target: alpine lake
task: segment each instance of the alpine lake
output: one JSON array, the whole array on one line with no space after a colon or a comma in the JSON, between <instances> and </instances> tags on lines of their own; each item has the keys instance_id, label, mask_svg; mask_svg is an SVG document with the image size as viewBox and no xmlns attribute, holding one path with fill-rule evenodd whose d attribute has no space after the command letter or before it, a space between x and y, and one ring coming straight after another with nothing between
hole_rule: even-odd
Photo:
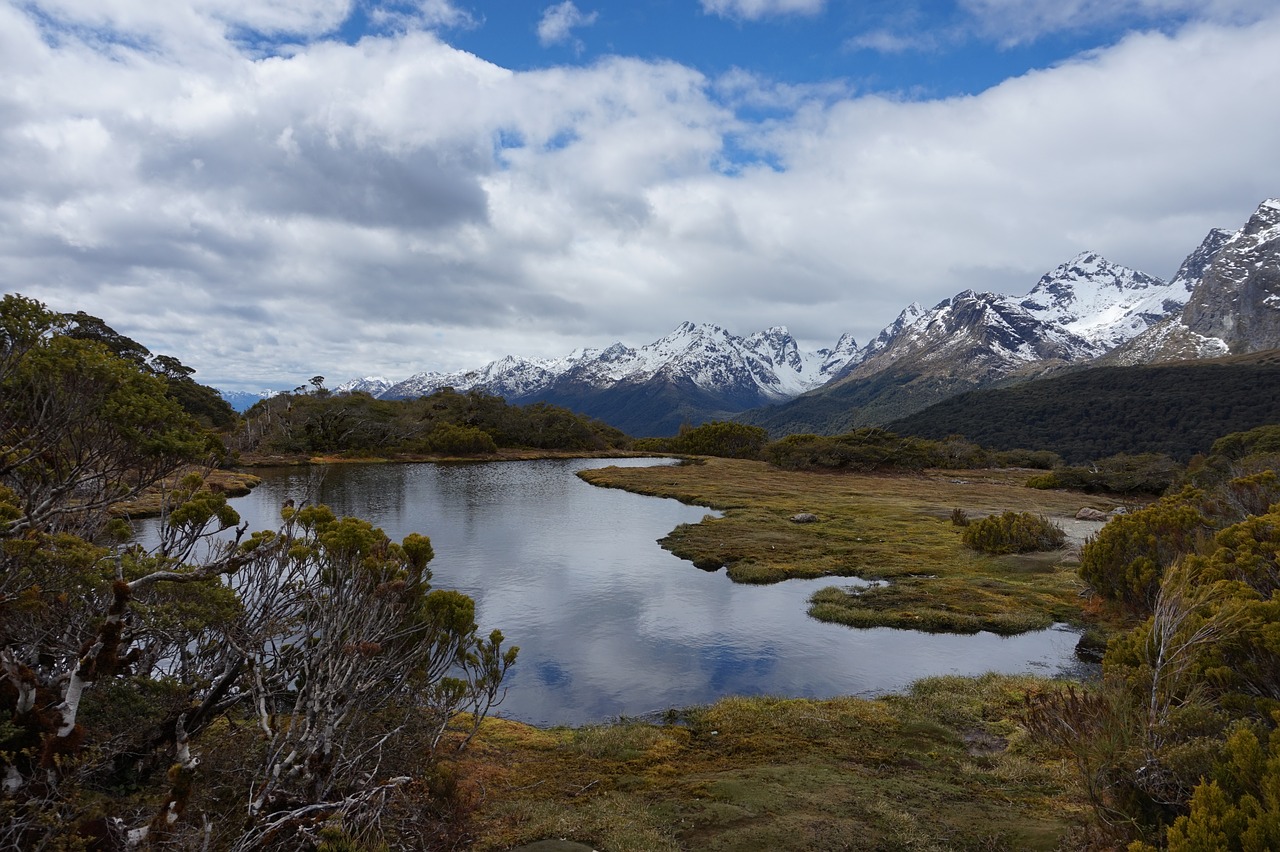
<instances>
[{"instance_id":1,"label":"alpine lake","mask_svg":"<svg viewBox=\"0 0 1280 852\"><path fill-rule=\"evenodd\" d=\"M250 495L230 501L250 530L275 528L284 501L327 503L337 514L364 517L396 541L413 532L430 536L436 555L431 565L433 587L456 589L475 598L481 632L498 629L521 650L496 715L538 725L579 725L626 717L657 717L669 709L708 704L731 694L824 698L845 695L872 696L902 690L919 678L942 674L1033 673L1048 676L1078 672L1077 632L1061 625L1016 636L942 634L885 628L857 629L819 622L807 616L808 598L823 586L858 586L856 578L791 580L771 585L740 585L718 572L703 571L663 550L656 542L679 524L698 522L711 511L672 500L595 487L574 475L587 468L670 464L670 459L567 459L456 464L360 464L258 469L263 481Z\"/></svg>"}]
</instances>

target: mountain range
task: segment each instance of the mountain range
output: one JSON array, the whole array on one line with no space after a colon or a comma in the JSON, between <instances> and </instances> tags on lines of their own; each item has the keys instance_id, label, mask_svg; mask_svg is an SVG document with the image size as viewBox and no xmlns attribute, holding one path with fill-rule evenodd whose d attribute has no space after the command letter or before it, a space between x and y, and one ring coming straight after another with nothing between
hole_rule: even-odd
<instances>
[{"instance_id":1,"label":"mountain range","mask_svg":"<svg viewBox=\"0 0 1280 852\"><path fill-rule=\"evenodd\" d=\"M634 435L671 435L683 425L730 417L764 426L776 434L800 431L834 433L856 426L887 423L966 390L1021 382L1052 373L1098 365L1128 365L1280 348L1280 200L1267 200L1239 231L1212 230L1168 283L1086 251L1044 275L1023 297L967 290L928 308L912 303L876 337L861 346L845 334L832 347L806 353L781 325L741 337L712 324L683 323L663 338L636 349L617 343L604 349L580 349L558 359L530 360L510 355L474 370L451 373L423 372L397 382L373 376L344 383L336 392L364 392L386 399L418 397L444 387L486 391L518 404L545 401L592 415Z\"/></svg>"}]
</instances>

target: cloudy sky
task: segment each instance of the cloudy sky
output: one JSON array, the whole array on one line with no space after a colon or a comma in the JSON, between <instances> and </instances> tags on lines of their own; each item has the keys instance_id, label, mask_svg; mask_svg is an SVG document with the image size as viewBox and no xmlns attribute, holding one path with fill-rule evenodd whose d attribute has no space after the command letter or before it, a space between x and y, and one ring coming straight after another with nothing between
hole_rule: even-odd
<instances>
[{"instance_id":1,"label":"cloudy sky","mask_svg":"<svg viewBox=\"0 0 1280 852\"><path fill-rule=\"evenodd\" d=\"M443 0L0 0L0 270L5 286L61 310L86 310L153 349L196 367L199 381L230 389L289 388L321 373L333 384L355 376L473 368L503 354L551 358L581 346L649 343L684 320L714 322L740 335L781 323L810 348L831 345L845 331L864 342L914 299L928 305L966 288L1022 294L1046 271L1083 250L1167 278L1212 226L1239 227L1262 199L1280 194L1280 0Z\"/></svg>"}]
</instances>

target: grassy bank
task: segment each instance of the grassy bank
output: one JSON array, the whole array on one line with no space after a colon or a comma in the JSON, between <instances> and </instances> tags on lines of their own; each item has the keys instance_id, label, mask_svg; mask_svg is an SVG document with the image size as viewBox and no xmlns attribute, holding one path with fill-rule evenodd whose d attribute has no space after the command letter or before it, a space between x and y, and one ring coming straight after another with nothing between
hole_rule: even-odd
<instances>
[{"instance_id":1,"label":"grassy bank","mask_svg":"<svg viewBox=\"0 0 1280 852\"><path fill-rule=\"evenodd\" d=\"M1047 626L1054 621L1080 622L1084 617L1073 551L995 557L978 554L963 546L950 514L957 507L974 517L1011 509L1061 517L1072 517L1083 505L1107 510L1115 504L1096 496L1025 488L1026 471L991 470L900 475L784 471L761 462L712 458L672 467L608 468L580 472L579 476L595 485L673 498L722 510L724 516L678 527L662 540L663 547L707 570L725 567L732 581L765 584L792 578L853 577L888 582L867 590L832 586L815 594L810 612L817 619L860 627L883 626L957 632L989 630L1007 635ZM798 513L814 513L818 521L805 524L790 521Z\"/></svg>"},{"instance_id":2,"label":"grassy bank","mask_svg":"<svg viewBox=\"0 0 1280 852\"><path fill-rule=\"evenodd\" d=\"M1063 762L1029 744L1016 720L1027 692L1056 688L1051 681L992 675L976 679L940 678L919 682L910 695L873 700L846 698L823 701L738 697L686 713L678 724L654 725L637 722L573 729L542 730L491 719L463 762L461 796L474 805L474 849L493 850L550 837L574 839L608 851L775 849L1049 850L1058 848L1085 821L1082 803Z\"/></svg>"}]
</instances>

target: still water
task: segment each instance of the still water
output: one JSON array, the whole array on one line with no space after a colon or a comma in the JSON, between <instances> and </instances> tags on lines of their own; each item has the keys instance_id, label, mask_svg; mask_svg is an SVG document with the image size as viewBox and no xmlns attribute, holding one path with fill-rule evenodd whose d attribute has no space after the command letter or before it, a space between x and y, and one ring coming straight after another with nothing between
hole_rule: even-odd
<instances>
[{"instance_id":1,"label":"still water","mask_svg":"<svg viewBox=\"0 0 1280 852\"><path fill-rule=\"evenodd\" d=\"M711 702L723 696L767 694L814 697L893 692L922 677L938 674L977 674L988 671L1057 674L1074 666L1075 633L1058 628L1016 637L935 635L887 629L858 630L817 622L806 616L807 598L820 587L857 581L830 579L755 586L734 585L723 573L704 572L662 550L655 541L680 523L699 521L709 510L670 500L593 487L573 475L585 468L662 463L654 460L559 460L458 465L410 464L342 465L261 472L265 481L251 495L231 501L251 529L274 527L284 499L327 503L337 514L365 517L397 540L414 531L432 537L434 587L460 589L475 598L481 631L497 628L521 650L498 714L537 724L580 724Z\"/></svg>"}]
</instances>

